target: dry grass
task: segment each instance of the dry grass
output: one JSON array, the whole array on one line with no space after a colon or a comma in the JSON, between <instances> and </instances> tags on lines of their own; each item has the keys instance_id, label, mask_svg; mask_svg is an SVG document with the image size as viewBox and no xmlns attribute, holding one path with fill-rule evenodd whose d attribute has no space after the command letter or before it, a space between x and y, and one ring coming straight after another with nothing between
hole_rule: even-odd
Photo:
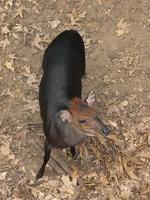
<instances>
[{"instance_id":1,"label":"dry grass","mask_svg":"<svg viewBox=\"0 0 150 200\"><path fill-rule=\"evenodd\" d=\"M79 200L83 199L100 200L146 200L150 199L150 190L149 185L150 181L150 153L149 149L150 141L150 69L149 65L150 61L149 35L150 17L150 5L148 0L139 1L133 0L127 2L123 0L97 0L93 1L87 0L76 1L68 0L57 1L27 0L18 1L14 0L1 0L0 13L0 49L1 53L0 64L0 174L0 199L5 200L35 200L60 200L64 199ZM80 149L80 155L76 161L72 160L67 152L53 153L53 160L50 161L43 179L39 181L35 181L35 175L39 168L42 161L43 151L42 152L43 138L38 103L38 86L41 75L41 63L44 50L49 42L59 33L65 29L71 28L79 30L85 41L87 56L87 78L84 82L84 96L90 91L94 89L97 96L96 108L100 113L101 117L113 130L111 135L106 138L104 144L104 139L87 139ZM71 178L67 173L71 174Z\"/></svg>"}]
</instances>

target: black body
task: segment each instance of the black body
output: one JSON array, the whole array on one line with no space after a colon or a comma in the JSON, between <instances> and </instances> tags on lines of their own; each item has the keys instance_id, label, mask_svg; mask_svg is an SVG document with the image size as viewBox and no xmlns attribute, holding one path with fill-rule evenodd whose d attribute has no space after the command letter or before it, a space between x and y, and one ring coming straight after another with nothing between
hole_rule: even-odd
<instances>
[{"instance_id":1,"label":"black body","mask_svg":"<svg viewBox=\"0 0 150 200\"><path fill-rule=\"evenodd\" d=\"M74 145L78 143L83 140L84 136L77 133L73 134L71 129L67 127L67 131L60 129L65 129L65 122L60 122L59 114L61 110L67 110L69 106L69 103L72 98L77 97L81 98L82 86L81 80L85 73L85 50L83 41L81 37L77 32L73 30L64 31L53 40L46 50L44 55L42 67L43 67L43 76L41 80L39 91L39 102L40 106L41 116L43 120L43 125L44 133L46 137L45 148L45 155L43 164L38 174L37 173L37 178L41 178L44 172L45 166L50 156L51 148L64 148L71 147L71 151L74 156L75 152Z\"/></svg>"},{"instance_id":2,"label":"black body","mask_svg":"<svg viewBox=\"0 0 150 200\"><path fill-rule=\"evenodd\" d=\"M61 134L61 143L58 141L60 133L61 132L53 133L57 131L53 130L50 134L50 129L53 125L53 122L58 123L59 116L56 114L63 110L68 109L70 100L75 97L81 98L82 86L81 79L85 74L85 54L84 45L83 41L81 37L76 31L71 30L69 31L65 31L56 37L48 47L45 52L42 65L43 69L43 76L40 84L39 95L39 99L41 114L43 120L43 124L44 132L47 138L53 147L58 148L65 148L71 145L63 144L63 138ZM57 140L55 143L55 138ZM57 135L57 138L54 137Z\"/></svg>"}]
</instances>

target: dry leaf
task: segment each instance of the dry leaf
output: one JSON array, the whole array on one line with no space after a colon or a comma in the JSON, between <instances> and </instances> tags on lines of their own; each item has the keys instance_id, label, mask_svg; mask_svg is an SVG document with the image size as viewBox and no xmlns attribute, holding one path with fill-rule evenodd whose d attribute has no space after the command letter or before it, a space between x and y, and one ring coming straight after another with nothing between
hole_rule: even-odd
<instances>
[{"instance_id":1,"label":"dry leaf","mask_svg":"<svg viewBox=\"0 0 150 200\"><path fill-rule=\"evenodd\" d=\"M28 103L24 106L24 111L31 110L32 114L33 114L37 111L39 111L39 104L38 100L29 100L25 101Z\"/></svg>"},{"instance_id":2,"label":"dry leaf","mask_svg":"<svg viewBox=\"0 0 150 200\"><path fill-rule=\"evenodd\" d=\"M2 139L2 143L0 147L0 153L3 157L4 158L9 159L7 160L12 160L13 159L14 160L15 159L15 155L13 153L10 148L10 144L12 143L12 136L5 136L0 139Z\"/></svg>"},{"instance_id":3,"label":"dry leaf","mask_svg":"<svg viewBox=\"0 0 150 200\"><path fill-rule=\"evenodd\" d=\"M59 181L57 180L51 180L43 182L42 187L49 189L50 187L52 189L60 187L59 186Z\"/></svg>"},{"instance_id":4,"label":"dry leaf","mask_svg":"<svg viewBox=\"0 0 150 200\"><path fill-rule=\"evenodd\" d=\"M145 131L149 130L150 126L149 128L149 123L147 122L148 123L140 122L139 121L137 128L138 131L142 133L147 132Z\"/></svg>"},{"instance_id":5,"label":"dry leaf","mask_svg":"<svg viewBox=\"0 0 150 200\"><path fill-rule=\"evenodd\" d=\"M97 0L100 6L101 4L102 6L102 0Z\"/></svg>"},{"instance_id":6,"label":"dry leaf","mask_svg":"<svg viewBox=\"0 0 150 200\"><path fill-rule=\"evenodd\" d=\"M50 23L52 29L56 28L61 22L59 20L55 20Z\"/></svg>"},{"instance_id":7,"label":"dry leaf","mask_svg":"<svg viewBox=\"0 0 150 200\"><path fill-rule=\"evenodd\" d=\"M66 177L64 174L61 178L62 182L63 182L66 189L66 192L72 194L76 193L75 192L75 187L77 184L77 180L74 176L74 179L71 181L68 174Z\"/></svg>"},{"instance_id":8,"label":"dry leaf","mask_svg":"<svg viewBox=\"0 0 150 200\"><path fill-rule=\"evenodd\" d=\"M15 58L16 59L15 55L14 54L10 54L8 57L8 59L4 64L5 67L13 72L14 72L15 68L14 70L13 64Z\"/></svg>"},{"instance_id":9,"label":"dry leaf","mask_svg":"<svg viewBox=\"0 0 150 200\"><path fill-rule=\"evenodd\" d=\"M33 194L34 198L38 199L36 198L40 199L43 199L44 197L44 193L37 189L32 187L28 187L31 189L31 193Z\"/></svg>"},{"instance_id":10,"label":"dry leaf","mask_svg":"<svg viewBox=\"0 0 150 200\"><path fill-rule=\"evenodd\" d=\"M124 141L119 139L118 139L117 135L114 134L110 134L106 137L109 139L114 141L116 145L121 146L123 146Z\"/></svg>"},{"instance_id":11,"label":"dry leaf","mask_svg":"<svg viewBox=\"0 0 150 200\"><path fill-rule=\"evenodd\" d=\"M119 129L119 128L116 122L114 121L112 121L108 119L107 121L108 121L111 126L117 129Z\"/></svg>"},{"instance_id":12,"label":"dry leaf","mask_svg":"<svg viewBox=\"0 0 150 200\"><path fill-rule=\"evenodd\" d=\"M0 58L0 73L2 69L2 62Z\"/></svg>"},{"instance_id":13,"label":"dry leaf","mask_svg":"<svg viewBox=\"0 0 150 200\"><path fill-rule=\"evenodd\" d=\"M110 175L109 179L114 178L116 182L117 185L119 185L119 183L117 175L114 171L110 169L109 171Z\"/></svg>"},{"instance_id":14,"label":"dry leaf","mask_svg":"<svg viewBox=\"0 0 150 200\"><path fill-rule=\"evenodd\" d=\"M86 16L86 12L80 13L74 10L73 11L72 13L68 13L67 15L70 19L71 21L71 25L74 26L79 26L80 28L80 24L78 23L80 20L80 19L85 17Z\"/></svg>"},{"instance_id":15,"label":"dry leaf","mask_svg":"<svg viewBox=\"0 0 150 200\"><path fill-rule=\"evenodd\" d=\"M5 67L13 72L14 72L13 64L12 61L6 61L4 64L4 66L7 66Z\"/></svg>"},{"instance_id":16,"label":"dry leaf","mask_svg":"<svg viewBox=\"0 0 150 200\"><path fill-rule=\"evenodd\" d=\"M51 194L49 194L43 199L46 200L58 200L51 195Z\"/></svg>"},{"instance_id":17,"label":"dry leaf","mask_svg":"<svg viewBox=\"0 0 150 200\"><path fill-rule=\"evenodd\" d=\"M40 14L40 13L39 9L35 6L33 7L32 8L35 13L36 14Z\"/></svg>"},{"instance_id":18,"label":"dry leaf","mask_svg":"<svg viewBox=\"0 0 150 200\"><path fill-rule=\"evenodd\" d=\"M124 106L125 108L128 104L128 101L126 100L122 101L118 106L121 110L124 110Z\"/></svg>"},{"instance_id":19,"label":"dry leaf","mask_svg":"<svg viewBox=\"0 0 150 200\"><path fill-rule=\"evenodd\" d=\"M2 49L5 50L6 46L9 45L10 45L10 43L8 39L8 38L5 39L0 41L0 47L4 48Z\"/></svg>"},{"instance_id":20,"label":"dry leaf","mask_svg":"<svg viewBox=\"0 0 150 200\"><path fill-rule=\"evenodd\" d=\"M127 100L123 101L120 103L121 108L122 107L126 107L128 104Z\"/></svg>"},{"instance_id":21,"label":"dry leaf","mask_svg":"<svg viewBox=\"0 0 150 200\"><path fill-rule=\"evenodd\" d=\"M14 30L17 34L18 33L23 31L23 26L21 24L17 24L14 26Z\"/></svg>"},{"instance_id":22,"label":"dry leaf","mask_svg":"<svg viewBox=\"0 0 150 200\"><path fill-rule=\"evenodd\" d=\"M146 149L146 151L142 151L141 153L136 156L140 158L145 158L150 159L150 150Z\"/></svg>"},{"instance_id":23,"label":"dry leaf","mask_svg":"<svg viewBox=\"0 0 150 200\"><path fill-rule=\"evenodd\" d=\"M6 26L2 27L2 31L1 32L2 34L6 34L10 32L9 28L8 30L8 25L4 25Z\"/></svg>"},{"instance_id":24,"label":"dry leaf","mask_svg":"<svg viewBox=\"0 0 150 200\"><path fill-rule=\"evenodd\" d=\"M37 78L35 73L31 74L29 74L28 77L27 84L34 88L38 88L37 84L38 82Z\"/></svg>"},{"instance_id":25,"label":"dry leaf","mask_svg":"<svg viewBox=\"0 0 150 200\"><path fill-rule=\"evenodd\" d=\"M1 154L4 156L5 156L9 155L10 151L10 144L8 142L4 144L0 147Z\"/></svg>"},{"instance_id":26,"label":"dry leaf","mask_svg":"<svg viewBox=\"0 0 150 200\"><path fill-rule=\"evenodd\" d=\"M142 118L141 116L141 120L145 123L148 123L150 120L150 116L144 116Z\"/></svg>"},{"instance_id":27,"label":"dry leaf","mask_svg":"<svg viewBox=\"0 0 150 200\"><path fill-rule=\"evenodd\" d=\"M27 133L28 133L28 129L24 128L22 128L16 132L15 137L17 140L22 141L20 140L25 141L26 141Z\"/></svg>"},{"instance_id":28,"label":"dry leaf","mask_svg":"<svg viewBox=\"0 0 150 200\"><path fill-rule=\"evenodd\" d=\"M41 50L44 50L43 46L40 44L42 42L42 38L41 40L39 33L36 33L35 39L34 40L31 44L32 47L36 47Z\"/></svg>"},{"instance_id":29,"label":"dry leaf","mask_svg":"<svg viewBox=\"0 0 150 200\"><path fill-rule=\"evenodd\" d=\"M134 173L132 168L127 166L128 160L124 158L123 159L123 166L126 171L126 172L131 179L139 180L138 179L138 178Z\"/></svg>"},{"instance_id":30,"label":"dry leaf","mask_svg":"<svg viewBox=\"0 0 150 200\"><path fill-rule=\"evenodd\" d=\"M109 183L105 175L101 174L100 176L100 180L104 186L108 184L109 184Z\"/></svg>"},{"instance_id":31,"label":"dry leaf","mask_svg":"<svg viewBox=\"0 0 150 200\"><path fill-rule=\"evenodd\" d=\"M150 134L148 137L147 143L148 141L148 145L150 145Z\"/></svg>"},{"instance_id":32,"label":"dry leaf","mask_svg":"<svg viewBox=\"0 0 150 200\"><path fill-rule=\"evenodd\" d=\"M7 0L5 7L6 9L11 8L13 4L13 0Z\"/></svg>"},{"instance_id":33,"label":"dry leaf","mask_svg":"<svg viewBox=\"0 0 150 200\"><path fill-rule=\"evenodd\" d=\"M89 38L85 39L85 46L87 50L90 46L91 39L87 39Z\"/></svg>"},{"instance_id":34,"label":"dry leaf","mask_svg":"<svg viewBox=\"0 0 150 200\"><path fill-rule=\"evenodd\" d=\"M15 18L19 16L22 18L23 16L23 11L27 11L27 8L22 5L18 7L16 12L13 16L12 18L14 19Z\"/></svg>"},{"instance_id":35,"label":"dry leaf","mask_svg":"<svg viewBox=\"0 0 150 200\"><path fill-rule=\"evenodd\" d=\"M86 14L86 12L81 13L79 14L79 18L85 18Z\"/></svg>"},{"instance_id":36,"label":"dry leaf","mask_svg":"<svg viewBox=\"0 0 150 200\"><path fill-rule=\"evenodd\" d=\"M99 134L97 137L101 144L105 146L107 149L106 140L103 136Z\"/></svg>"},{"instance_id":37,"label":"dry leaf","mask_svg":"<svg viewBox=\"0 0 150 200\"><path fill-rule=\"evenodd\" d=\"M116 31L117 35L120 36L124 34L124 30L123 29L119 29L117 30Z\"/></svg>"},{"instance_id":38,"label":"dry leaf","mask_svg":"<svg viewBox=\"0 0 150 200\"><path fill-rule=\"evenodd\" d=\"M132 168L132 170L129 168L125 169L128 171L126 171L130 178L133 179L138 180L138 178L134 173Z\"/></svg>"},{"instance_id":39,"label":"dry leaf","mask_svg":"<svg viewBox=\"0 0 150 200\"><path fill-rule=\"evenodd\" d=\"M91 173L87 175L88 179L99 177L98 176L96 172L91 172Z\"/></svg>"},{"instance_id":40,"label":"dry leaf","mask_svg":"<svg viewBox=\"0 0 150 200\"><path fill-rule=\"evenodd\" d=\"M25 71L22 73L24 76L29 77L31 73L30 66L23 65L25 66L23 67Z\"/></svg>"},{"instance_id":41,"label":"dry leaf","mask_svg":"<svg viewBox=\"0 0 150 200\"><path fill-rule=\"evenodd\" d=\"M6 179L7 172L4 172L0 173L0 179L1 181Z\"/></svg>"},{"instance_id":42,"label":"dry leaf","mask_svg":"<svg viewBox=\"0 0 150 200\"><path fill-rule=\"evenodd\" d=\"M120 155L119 154L118 161L118 165L119 177L122 177L124 174L124 168L122 160L122 156Z\"/></svg>"},{"instance_id":43,"label":"dry leaf","mask_svg":"<svg viewBox=\"0 0 150 200\"><path fill-rule=\"evenodd\" d=\"M14 39L19 39L19 35L18 35L14 33L12 33L12 37L16 38Z\"/></svg>"},{"instance_id":44,"label":"dry leaf","mask_svg":"<svg viewBox=\"0 0 150 200\"><path fill-rule=\"evenodd\" d=\"M124 23L123 16L120 21L117 26L118 26L118 29L116 30L117 36L120 36L124 34L124 33L128 33L129 32L128 28L129 26L125 21Z\"/></svg>"},{"instance_id":45,"label":"dry leaf","mask_svg":"<svg viewBox=\"0 0 150 200\"><path fill-rule=\"evenodd\" d=\"M7 88L3 90L0 96L4 96L7 95L12 97L13 99L14 95L10 92L10 90L11 89Z\"/></svg>"},{"instance_id":46,"label":"dry leaf","mask_svg":"<svg viewBox=\"0 0 150 200\"><path fill-rule=\"evenodd\" d=\"M120 115L120 111L117 106L113 105L109 107L107 112L107 116L114 114L112 113L118 113L116 114Z\"/></svg>"},{"instance_id":47,"label":"dry leaf","mask_svg":"<svg viewBox=\"0 0 150 200\"><path fill-rule=\"evenodd\" d=\"M2 199L5 199L6 195L6 194L10 196L11 194L11 190L13 190L9 187L11 186L9 186L4 182L0 184L0 194L1 196L0 197L5 197Z\"/></svg>"},{"instance_id":48,"label":"dry leaf","mask_svg":"<svg viewBox=\"0 0 150 200\"><path fill-rule=\"evenodd\" d=\"M106 84L112 83L116 83L116 80L114 80L110 77L107 75L105 75L104 78L103 82Z\"/></svg>"}]
</instances>

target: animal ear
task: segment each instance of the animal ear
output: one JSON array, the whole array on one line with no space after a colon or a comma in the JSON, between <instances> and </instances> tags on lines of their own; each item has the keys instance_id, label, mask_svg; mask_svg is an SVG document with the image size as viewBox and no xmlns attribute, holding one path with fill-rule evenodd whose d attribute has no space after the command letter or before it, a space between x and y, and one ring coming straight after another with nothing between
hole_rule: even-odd
<instances>
[{"instance_id":1,"label":"animal ear","mask_svg":"<svg viewBox=\"0 0 150 200\"><path fill-rule=\"evenodd\" d=\"M87 102L88 106L90 106L94 105L95 101L95 94L92 90L86 98L85 101Z\"/></svg>"},{"instance_id":2,"label":"animal ear","mask_svg":"<svg viewBox=\"0 0 150 200\"><path fill-rule=\"evenodd\" d=\"M71 118L71 113L67 110L61 110L60 113L60 117L63 122L71 122L72 121Z\"/></svg>"}]
</instances>

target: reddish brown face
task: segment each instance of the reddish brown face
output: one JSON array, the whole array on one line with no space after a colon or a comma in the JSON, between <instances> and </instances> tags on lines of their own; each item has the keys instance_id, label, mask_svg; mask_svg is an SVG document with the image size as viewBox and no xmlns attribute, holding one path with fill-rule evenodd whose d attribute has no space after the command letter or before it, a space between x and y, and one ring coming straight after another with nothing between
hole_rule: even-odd
<instances>
[{"instance_id":1,"label":"reddish brown face","mask_svg":"<svg viewBox=\"0 0 150 200\"><path fill-rule=\"evenodd\" d=\"M109 129L105 126L99 118L97 114L96 110L89 106L88 106L87 102L84 101L78 98L74 98L71 102L71 106L69 112L70 110L71 116L71 122L75 124L76 128L78 129L84 134L88 136L96 136L101 132L106 135L109 133Z\"/></svg>"}]
</instances>

